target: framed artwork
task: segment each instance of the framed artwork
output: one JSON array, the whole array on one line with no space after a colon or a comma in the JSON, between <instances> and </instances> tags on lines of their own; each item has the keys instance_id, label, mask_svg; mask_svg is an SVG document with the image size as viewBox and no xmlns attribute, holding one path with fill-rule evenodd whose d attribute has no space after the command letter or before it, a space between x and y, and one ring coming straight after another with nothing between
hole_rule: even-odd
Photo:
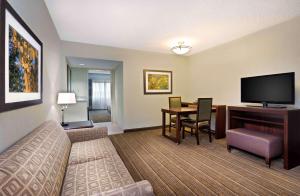
<instances>
[{"instance_id":1,"label":"framed artwork","mask_svg":"<svg viewBox=\"0 0 300 196\"><path fill-rule=\"evenodd\" d=\"M151 70L144 70L143 77L144 75L144 94L172 94L172 73L171 71Z\"/></svg>"},{"instance_id":2,"label":"framed artwork","mask_svg":"<svg viewBox=\"0 0 300 196\"><path fill-rule=\"evenodd\" d=\"M43 73L42 69L43 57L43 44L31 30L6 0L0 0L0 40L1 38L0 47L0 112L12 110L42 103L42 91Z\"/></svg>"}]
</instances>

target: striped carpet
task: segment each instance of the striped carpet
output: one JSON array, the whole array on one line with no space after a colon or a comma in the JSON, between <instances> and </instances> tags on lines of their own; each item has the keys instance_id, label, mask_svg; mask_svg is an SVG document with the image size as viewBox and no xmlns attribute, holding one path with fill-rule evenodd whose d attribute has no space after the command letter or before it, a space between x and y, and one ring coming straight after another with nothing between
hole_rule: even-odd
<instances>
[{"instance_id":1,"label":"striped carpet","mask_svg":"<svg viewBox=\"0 0 300 196\"><path fill-rule=\"evenodd\" d=\"M110 137L117 150L135 181L144 179L149 180L153 187L156 195L300 195L300 167L295 168L287 171L282 168L282 160L280 159L273 162L270 169L266 167L264 160L240 151L234 149L231 154L227 152L225 139L215 140L211 143L208 142L208 136L204 134L200 138L200 146L196 145L195 137L188 135L179 146L170 140L161 136L161 130L150 130L114 135Z\"/></svg>"}]
</instances>

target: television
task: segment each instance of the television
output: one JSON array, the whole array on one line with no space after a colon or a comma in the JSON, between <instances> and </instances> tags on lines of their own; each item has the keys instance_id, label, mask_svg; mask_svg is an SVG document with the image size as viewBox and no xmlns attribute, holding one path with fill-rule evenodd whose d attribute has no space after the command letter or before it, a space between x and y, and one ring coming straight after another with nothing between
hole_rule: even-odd
<instances>
[{"instance_id":1,"label":"television","mask_svg":"<svg viewBox=\"0 0 300 196\"><path fill-rule=\"evenodd\" d=\"M241 102L254 103L262 103L263 107L267 107L269 103L276 104L295 104L295 72L288 72L290 73L285 73L269 75L250 77L241 78Z\"/></svg>"}]
</instances>

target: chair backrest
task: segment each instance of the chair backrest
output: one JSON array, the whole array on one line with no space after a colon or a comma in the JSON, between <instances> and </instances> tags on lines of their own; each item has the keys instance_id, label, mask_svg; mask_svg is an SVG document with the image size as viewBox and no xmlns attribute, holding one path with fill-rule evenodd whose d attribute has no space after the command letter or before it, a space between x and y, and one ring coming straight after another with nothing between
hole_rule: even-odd
<instances>
[{"instance_id":1,"label":"chair backrest","mask_svg":"<svg viewBox=\"0 0 300 196\"><path fill-rule=\"evenodd\" d=\"M212 107L212 103L213 99L211 98L198 98L197 112L198 116L197 114L197 120L198 122L205 121L210 121L211 119Z\"/></svg>"},{"instance_id":2,"label":"chair backrest","mask_svg":"<svg viewBox=\"0 0 300 196\"><path fill-rule=\"evenodd\" d=\"M181 97L169 97L169 108L180 108L181 106Z\"/></svg>"}]
</instances>

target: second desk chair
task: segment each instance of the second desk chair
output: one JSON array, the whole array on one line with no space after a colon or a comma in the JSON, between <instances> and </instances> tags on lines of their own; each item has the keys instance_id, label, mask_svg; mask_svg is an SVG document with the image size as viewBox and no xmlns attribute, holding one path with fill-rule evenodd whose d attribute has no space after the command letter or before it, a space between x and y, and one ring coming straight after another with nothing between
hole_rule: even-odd
<instances>
[{"instance_id":1,"label":"second desk chair","mask_svg":"<svg viewBox=\"0 0 300 196\"><path fill-rule=\"evenodd\" d=\"M212 98L198 98L197 105L197 110L196 119L187 119L182 121L182 136L184 139L185 127L189 127L191 130L192 133L194 129L197 142L197 145L199 145L199 129L203 130L207 130L209 134L209 142L212 142L211 131L211 124L212 104Z\"/></svg>"}]
</instances>

